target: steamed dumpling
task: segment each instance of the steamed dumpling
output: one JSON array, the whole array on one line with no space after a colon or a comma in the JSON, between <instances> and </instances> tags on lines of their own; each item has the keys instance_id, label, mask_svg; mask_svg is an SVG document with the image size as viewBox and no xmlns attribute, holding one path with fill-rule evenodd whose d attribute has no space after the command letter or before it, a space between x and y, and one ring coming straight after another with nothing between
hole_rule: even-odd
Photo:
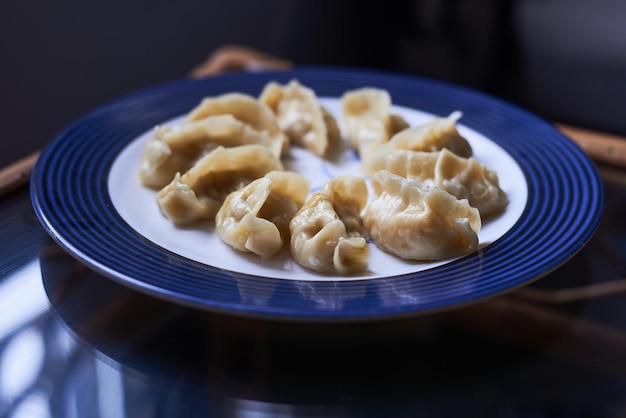
<instances>
[{"instance_id":1,"label":"steamed dumpling","mask_svg":"<svg viewBox=\"0 0 626 418\"><path fill-rule=\"evenodd\" d=\"M473 153L469 142L459 134L456 125L457 120L462 116L461 112L457 111L444 118L437 117L427 123L414 127L403 130L393 135L389 141L378 146L373 150L372 155L380 155L395 150L402 150L423 151L427 152L438 151L445 148L458 155L465 158L471 157Z\"/></svg>"},{"instance_id":2,"label":"steamed dumpling","mask_svg":"<svg viewBox=\"0 0 626 418\"><path fill-rule=\"evenodd\" d=\"M388 92L382 89L368 87L346 92L342 97L342 113L346 128L349 142L360 154L362 159L366 159L369 154L375 147L388 141L391 136L404 129L408 128L408 124L399 115L390 115L391 98Z\"/></svg>"},{"instance_id":3,"label":"steamed dumpling","mask_svg":"<svg viewBox=\"0 0 626 418\"><path fill-rule=\"evenodd\" d=\"M483 218L502 210L507 204L507 198L505 193L500 187L497 173L479 162L474 157L466 158L461 157L445 149L437 152L425 152L401 150L391 151L384 154L376 154L363 164L362 168L368 175L380 170L385 170L398 175L423 182L439 187L460 199L468 199L471 206L476 207Z\"/></svg>"},{"instance_id":4,"label":"steamed dumpling","mask_svg":"<svg viewBox=\"0 0 626 418\"><path fill-rule=\"evenodd\" d=\"M367 202L368 194L366 183L362 178L350 176L340 176L326 183L321 191L313 194L296 214L289 224L291 236L291 251L294 258L300 265L321 273L328 273L351 274L361 272L367 268L369 261L369 248L363 236L360 215Z\"/></svg>"},{"instance_id":5,"label":"steamed dumpling","mask_svg":"<svg viewBox=\"0 0 626 418\"><path fill-rule=\"evenodd\" d=\"M145 144L140 167L140 180L146 187L160 188L170 183L177 172L184 172L191 168L200 158L219 146L230 147L251 144L258 144L266 146L279 158L283 147L283 138L279 136L270 136L266 130L260 131L228 114L209 117L175 126L157 125L152 136Z\"/></svg>"},{"instance_id":6,"label":"steamed dumpling","mask_svg":"<svg viewBox=\"0 0 626 418\"><path fill-rule=\"evenodd\" d=\"M249 95L241 93L228 93L214 97L208 97L202 100L201 103L189 112L186 118L186 122L191 122L203 119L211 116L229 114L240 121L258 131L265 131L269 136L279 138L284 150L288 145L288 139L281 131L275 116L271 110L265 105Z\"/></svg>"},{"instance_id":7,"label":"steamed dumpling","mask_svg":"<svg viewBox=\"0 0 626 418\"><path fill-rule=\"evenodd\" d=\"M460 199L468 199L471 206L476 207L479 211L482 217L487 217L504 209L508 202L506 194L500 187L497 173L479 162L473 157L463 158L444 149L440 153L435 170L434 183L438 186Z\"/></svg>"},{"instance_id":8,"label":"steamed dumpling","mask_svg":"<svg viewBox=\"0 0 626 418\"><path fill-rule=\"evenodd\" d=\"M221 239L227 244L236 249L243 252L251 252L265 258L269 258L281 250L285 241L289 242L289 223L293 216L302 205L308 195L310 184L308 180L295 172L281 171L271 171L261 178L257 179L240 189L229 194L215 217L216 230Z\"/></svg>"},{"instance_id":9,"label":"steamed dumpling","mask_svg":"<svg viewBox=\"0 0 626 418\"><path fill-rule=\"evenodd\" d=\"M260 102L268 106L275 114L280 128L289 138L292 143L308 149L317 155L322 157L326 155L331 144L339 140L340 134L335 118L319 104L315 92L292 79L288 84L284 85L274 82L267 83L259 98Z\"/></svg>"},{"instance_id":10,"label":"steamed dumpling","mask_svg":"<svg viewBox=\"0 0 626 418\"><path fill-rule=\"evenodd\" d=\"M374 191L378 197L367 205L363 219L364 225L375 243L382 250L405 259L423 261L441 260L468 254L478 249L478 233L481 227L481 220L478 210L470 206L467 200L460 200L442 189L384 171L379 171L373 174L371 181Z\"/></svg>"},{"instance_id":11,"label":"steamed dumpling","mask_svg":"<svg viewBox=\"0 0 626 418\"><path fill-rule=\"evenodd\" d=\"M403 150L394 150L384 153L377 153L372 156L361 164L361 171L367 175L371 175L380 170L386 170L390 172L404 177L417 179L424 181L430 178L434 178L435 168L440 155L440 152L426 152Z\"/></svg>"},{"instance_id":12,"label":"steamed dumpling","mask_svg":"<svg viewBox=\"0 0 626 418\"><path fill-rule=\"evenodd\" d=\"M282 163L268 148L257 144L229 148L219 147L201 159L188 171L182 175L178 172L172 182L157 193L157 202L164 215L177 225L184 225L213 219L227 195L271 171L283 169Z\"/></svg>"}]
</instances>

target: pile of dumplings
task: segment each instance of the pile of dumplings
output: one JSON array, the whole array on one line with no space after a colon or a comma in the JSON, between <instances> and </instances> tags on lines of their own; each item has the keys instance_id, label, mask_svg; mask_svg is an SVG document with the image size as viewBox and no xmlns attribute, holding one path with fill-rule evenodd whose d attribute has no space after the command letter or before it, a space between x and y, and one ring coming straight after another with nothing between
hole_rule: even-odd
<instances>
[{"instance_id":1,"label":"pile of dumplings","mask_svg":"<svg viewBox=\"0 0 626 418\"><path fill-rule=\"evenodd\" d=\"M324 274L354 275L368 271L371 243L386 252L407 260L436 261L465 255L478 250L478 234L483 219L502 211L507 204L507 197L500 187L497 174L473 158L471 146L455 127L461 113L456 111L447 117L435 118L422 126L411 126L401 117L391 113L391 97L386 90L368 87L345 92L341 98L341 115L347 143L360 155L362 176L343 175L327 181L319 191L310 195L310 181L299 173L285 170L282 161L292 147L301 147L324 159L332 148L343 140L337 121L319 102L315 92L294 79L285 85L269 81L258 97L235 92L206 98L187 114L183 122L174 126L157 126L144 146L139 175L142 185L158 191L155 199L163 215L177 226L200 226L207 221L215 223L215 231L224 243L239 251L256 254L262 259L270 259L288 245L294 260L305 268Z\"/></svg>"}]
</instances>

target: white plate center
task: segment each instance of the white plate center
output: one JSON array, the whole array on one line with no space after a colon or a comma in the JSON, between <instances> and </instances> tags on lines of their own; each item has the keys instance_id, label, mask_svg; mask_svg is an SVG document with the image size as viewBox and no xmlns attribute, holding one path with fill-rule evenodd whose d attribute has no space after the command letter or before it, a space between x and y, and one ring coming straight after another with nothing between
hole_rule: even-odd
<instances>
[{"instance_id":1,"label":"white plate center","mask_svg":"<svg viewBox=\"0 0 626 418\"><path fill-rule=\"evenodd\" d=\"M222 242L211 226L204 228L178 228L162 215L156 201L156 191L144 187L139 180L139 166L144 144L152 133L151 129L132 141L118 156L112 166L108 180L108 189L115 209L129 226L154 244L183 257L227 271L246 275L297 280L347 280L380 278L408 274L437 267L454 260L423 263L407 261L385 253L372 244L370 249L371 256L369 272L359 276L342 277L322 275L299 266L291 257L287 248L271 260L263 260L254 255L238 252ZM462 125L462 117L457 129L471 144L476 159L498 173L501 187L507 195L509 202L504 212L496 218L484 223L479 233L481 247L488 245L504 235L521 217L527 201L527 184L521 169L514 159L492 140L473 130ZM340 175L361 175L359 168L360 162L353 151L347 148L338 158L331 161L320 158L303 149L292 147L290 160L284 166L305 176L311 181L312 191L318 191L327 180ZM393 106L392 112L400 115L412 126L428 122L434 115L403 107ZM336 98L319 98L320 102L336 117L341 129L339 113L340 100ZM163 123L172 125L181 122L181 117Z\"/></svg>"}]
</instances>

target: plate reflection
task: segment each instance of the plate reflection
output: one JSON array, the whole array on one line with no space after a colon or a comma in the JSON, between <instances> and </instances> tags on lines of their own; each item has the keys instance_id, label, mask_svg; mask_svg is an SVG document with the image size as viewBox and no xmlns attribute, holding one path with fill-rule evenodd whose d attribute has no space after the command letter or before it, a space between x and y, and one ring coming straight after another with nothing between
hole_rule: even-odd
<instances>
[{"instance_id":1,"label":"plate reflection","mask_svg":"<svg viewBox=\"0 0 626 418\"><path fill-rule=\"evenodd\" d=\"M153 411L160 416L242 416L254 412L258 416L369 416L376 408L372 400L383 410L451 413L463 402L475 404L476 399L467 391L477 376L494 375L526 359L530 353L522 349L511 349L507 343L480 336L445 314L411 318L350 323L286 322L235 316L195 310L137 292L101 276L80 264L57 247L41 256L41 264L44 287L53 309L83 351L91 354L81 357L68 372L73 374L65 389L75 402L86 407L82 400L107 399L108 410L99 410L100 416L140 416L139 411ZM325 304L330 310L351 301L327 283L320 287L295 282L300 292L314 303ZM418 297L383 283L362 282L361 293L376 291L394 303ZM254 290L254 282L237 280L243 301L265 303ZM441 402L443 394L456 399L457 403ZM479 403L478 408L494 408L493 403ZM359 297L359 291L350 296Z\"/></svg>"}]
</instances>

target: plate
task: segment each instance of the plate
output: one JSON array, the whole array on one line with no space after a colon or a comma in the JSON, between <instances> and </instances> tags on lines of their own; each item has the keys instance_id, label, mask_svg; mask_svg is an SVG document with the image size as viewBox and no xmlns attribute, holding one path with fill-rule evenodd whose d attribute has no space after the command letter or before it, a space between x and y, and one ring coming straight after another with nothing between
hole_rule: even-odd
<instances>
[{"instance_id":1,"label":"plate","mask_svg":"<svg viewBox=\"0 0 626 418\"><path fill-rule=\"evenodd\" d=\"M563 264L585 245L597 227L603 210L603 186L593 163L578 147L543 120L508 103L468 89L402 74L355 69L323 68L301 68L285 72L240 73L196 81L178 80L141 90L100 107L73 123L44 149L32 173L31 192L36 213L51 236L72 255L101 274L136 289L184 305L233 314L289 320L360 320L422 314L452 308L498 295L534 281ZM470 141L477 159L496 171L510 201L504 213L484 225L480 234L481 250L466 257L437 263L410 263L373 249L370 273L355 277L322 276L302 269L284 254L268 263L230 249L207 230L174 228L160 214L154 200L154 192L139 185L137 171L143 144L156 124L175 124L204 97L237 91L257 96L268 81L287 82L294 78L315 91L323 104L338 116L340 96L347 90L370 86L386 89L393 96L394 112L403 115L412 125L459 110L463 113L458 130ZM348 149L331 160L320 160L303 150L294 150L290 164L312 180L313 191L335 175L358 172L358 158Z\"/></svg>"},{"instance_id":2,"label":"plate","mask_svg":"<svg viewBox=\"0 0 626 418\"><path fill-rule=\"evenodd\" d=\"M304 268L296 263L287 248L269 260L260 260L258 256L235 251L225 244L216 233L212 223L184 228L177 227L162 215L156 202L156 191L145 187L140 183L138 173L145 144L153 134L153 128L131 141L116 158L109 173L108 188L114 208L128 225L150 241L169 251L190 259L225 270L244 274L292 280L335 281L380 278L413 273L430 269L452 261L448 260L436 262L411 262L383 252L374 245L370 245L370 260L367 272L358 276L343 277L324 275ZM458 123L458 131L470 142L475 157L491 169L504 174L499 183L509 198L505 212L483 224L478 234L481 248L485 247L505 234L521 218L527 199L527 186L523 172L515 160L499 146L479 133ZM288 156L282 158L286 168L304 175L311 183L311 193L321 190L325 182L342 175L351 175L364 177L360 170L360 159L344 140L344 146L338 147L325 158L319 158L304 148L291 147ZM392 113L400 116L412 126L418 126L431 121L434 115L401 106L392 106ZM319 97L319 102L337 119L341 131L345 132L341 116L341 102L339 98ZM163 121L163 125L173 127L181 123L184 117ZM374 197L370 189L370 200Z\"/></svg>"}]
</instances>

